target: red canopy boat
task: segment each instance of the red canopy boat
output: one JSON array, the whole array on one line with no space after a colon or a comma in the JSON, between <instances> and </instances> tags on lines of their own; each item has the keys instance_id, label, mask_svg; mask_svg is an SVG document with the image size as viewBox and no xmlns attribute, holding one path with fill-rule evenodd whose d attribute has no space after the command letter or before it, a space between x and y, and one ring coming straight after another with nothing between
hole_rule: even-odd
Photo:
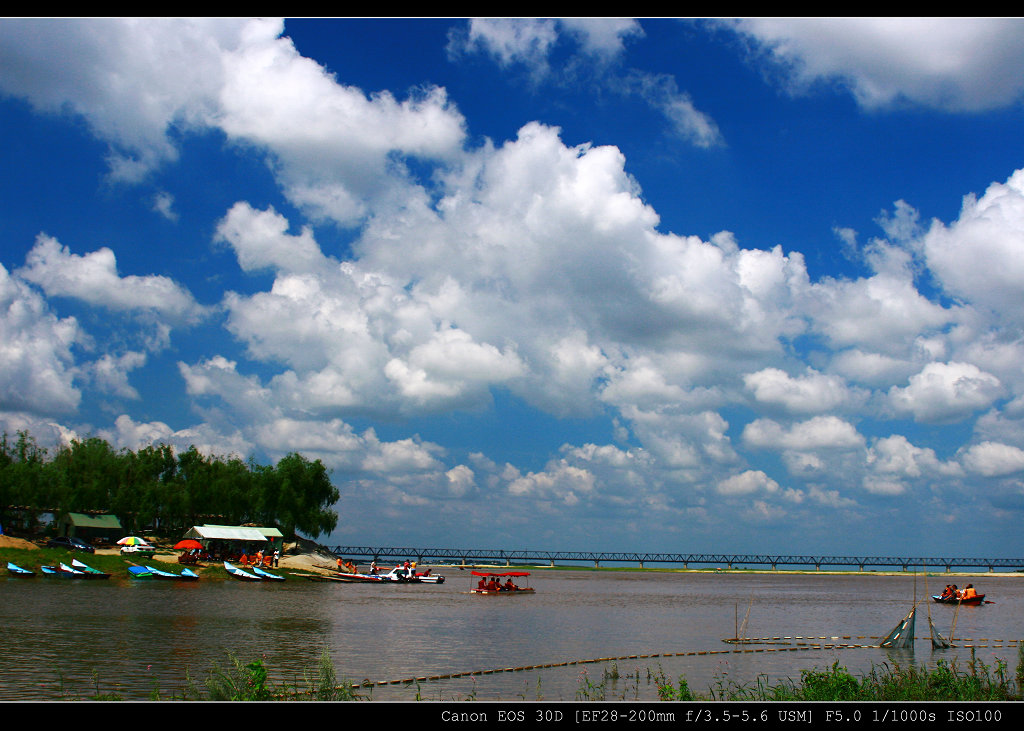
<instances>
[{"instance_id":1,"label":"red canopy boat","mask_svg":"<svg viewBox=\"0 0 1024 731\"><path fill-rule=\"evenodd\" d=\"M472 576L480 577L480 582L468 593L483 595L514 595L534 593L534 589L527 586L519 586L514 583L511 578L525 578L530 576L529 572L516 571L502 572L491 572L471 571ZM502 584L498 579L507 578L506 584Z\"/></svg>"}]
</instances>

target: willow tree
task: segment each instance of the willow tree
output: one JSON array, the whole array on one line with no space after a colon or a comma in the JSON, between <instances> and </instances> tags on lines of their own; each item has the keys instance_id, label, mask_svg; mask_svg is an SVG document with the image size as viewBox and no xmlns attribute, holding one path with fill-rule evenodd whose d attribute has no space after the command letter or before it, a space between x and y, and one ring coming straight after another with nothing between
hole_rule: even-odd
<instances>
[{"instance_id":1,"label":"willow tree","mask_svg":"<svg viewBox=\"0 0 1024 731\"><path fill-rule=\"evenodd\" d=\"M311 461L297 453L290 453L271 468L260 469L257 478L260 496L259 504L262 517L266 522L276 522L285 535L292 536L299 532L315 538L336 528L338 516L331 508L341 495L329 478L329 472L319 459Z\"/></svg>"}]
</instances>

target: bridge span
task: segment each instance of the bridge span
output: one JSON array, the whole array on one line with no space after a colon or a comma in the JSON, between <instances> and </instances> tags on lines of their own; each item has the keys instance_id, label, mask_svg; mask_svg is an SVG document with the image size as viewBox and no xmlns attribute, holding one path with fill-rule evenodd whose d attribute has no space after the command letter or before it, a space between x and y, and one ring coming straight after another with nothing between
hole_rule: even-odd
<instances>
[{"instance_id":1,"label":"bridge span","mask_svg":"<svg viewBox=\"0 0 1024 731\"><path fill-rule=\"evenodd\" d=\"M509 566L519 564L556 566L556 562L586 562L594 565L621 563L636 564L642 569L649 564L664 564L689 566L766 567L776 571L779 566L794 568L813 566L817 570L827 567L841 570L875 568L891 569L898 566L902 571L943 569L948 573L954 569L1019 571L1024 569L1024 558L992 558L964 557L793 555L698 553L651 553L438 548L427 547L332 546L328 548L335 556L378 561L384 559L401 561L408 559L421 563L426 560L465 565L494 564Z\"/></svg>"}]
</instances>

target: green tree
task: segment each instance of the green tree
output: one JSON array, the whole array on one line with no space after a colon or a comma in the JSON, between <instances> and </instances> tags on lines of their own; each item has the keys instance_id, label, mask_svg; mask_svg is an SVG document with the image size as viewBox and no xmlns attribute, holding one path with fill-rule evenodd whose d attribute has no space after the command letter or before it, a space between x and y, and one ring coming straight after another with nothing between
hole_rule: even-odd
<instances>
[{"instance_id":1,"label":"green tree","mask_svg":"<svg viewBox=\"0 0 1024 731\"><path fill-rule=\"evenodd\" d=\"M203 455L194 445L178 455L170 445L150 445L135 452L125 449L117 452L103 439L92 437L60 447L51 461L28 433L21 431L13 444L5 433L0 439L0 520L8 521L14 507L27 514L31 526L42 512L113 512L128 531L137 532L153 524L166 534L212 519L229 524L252 522L277 526L290 537L298 532L314 537L335 529L338 518L332 507L340 496L321 460L311 460L292 452L273 466L258 465L255 461Z\"/></svg>"},{"instance_id":2,"label":"green tree","mask_svg":"<svg viewBox=\"0 0 1024 731\"><path fill-rule=\"evenodd\" d=\"M59 449L50 467L51 485L54 489L50 506L57 514L69 511L83 511L106 512L110 510L114 497L118 491L125 456L114 451L108 442L98 437L91 437L84 440L74 440L68 445Z\"/></svg>"},{"instance_id":3,"label":"green tree","mask_svg":"<svg viewBox=\"0 0 1024 731\"><path fill-rule=\"evenodd\" d=\"M290 453L279 461L275 468L260 471L261 511L265 517L273 516L284 534L293 535L298 531L315 538L334 529L337 524L337 514L330 509L340 496L339 491L331 484L328 471L319 459L311 461L297 453Z\"/></svg>"},{"instance_id":4,"label":"green tree","mask_svg":"<svg viewBox=\"0 0 1024 731\"><path fill-rule=\"evenodd\" d=\"M28 530L34 530L39 514L47 510L49 497L45 488L47 481L45 476L46 464L46 450L39 447L33 437L26 431L19 431L15 442L11 444L5 432L0 440L0 523L8 527L13 516L11 510L15 508L19 510Z\"/></svg>"}]
</instances>

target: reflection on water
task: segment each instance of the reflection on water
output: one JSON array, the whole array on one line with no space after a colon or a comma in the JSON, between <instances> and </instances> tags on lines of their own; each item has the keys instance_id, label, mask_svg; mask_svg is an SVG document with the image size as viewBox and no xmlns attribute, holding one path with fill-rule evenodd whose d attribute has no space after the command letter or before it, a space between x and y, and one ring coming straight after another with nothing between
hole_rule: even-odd
<instances>
[{"instance_id":1,"label":"reflection on water","mask_svg":"<svg viewBox=\"0 0 1024 731\"><path fill-rule=\"evenodd\" d=\"M969 660L965 647L933 652L927 639L927 615L947 638L956 615L956 639L991 645L1018 639L1024 584L1019 578L993 575L973 580L996 603L959 609L923 602L918 613L916 656L873 649L812 649L674 656L670 654L743 649L723 643L746 620L746 637L850 637L843 644L875 644L908 612L914 596L925 598L924 576L744 574L564 571L540 570L530 578L537 594L511 597L472 596L469 573L452 569L445 584L381 586L290 581L282 585L227 582L90 582L0 579L0 621L6 632L0 647L0 700L86 697L98 691L139 699L181 693L190 677L200 685L213 667L228 668L231 653L243 662L262 658L278 682L299 683L327 648L340 678L374 682L607 658L615 661L397 685L376 686L371 693L377 699L483 699L572 700L587 682L600 683L607 669L617 671L606 692L609 699L656 698L651 676L686 677L691 688L701 693L716 685L798 677L801 669L839 664L861 673L881 664L934 663L936 658ZM1016 647L976 649L978 659L992 666L998 658L1016 666ZM928 589L937 594L947 580L931 576Z\"/></svg>"}]
</instances>

